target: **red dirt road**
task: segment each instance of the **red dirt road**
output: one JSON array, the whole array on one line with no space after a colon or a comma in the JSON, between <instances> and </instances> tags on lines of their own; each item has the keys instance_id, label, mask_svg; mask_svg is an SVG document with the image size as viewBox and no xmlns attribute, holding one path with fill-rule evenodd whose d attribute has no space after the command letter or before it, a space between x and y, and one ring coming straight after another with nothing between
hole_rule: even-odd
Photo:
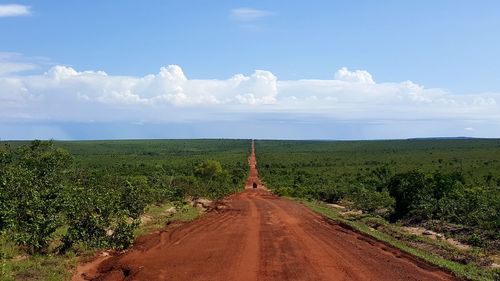
<instances>
[{"instance_id":1,"label":"red dirt road","mask_svg":"<svg viewBox=\"0 0 500 281\"><path fill-rule=\"evenodd\" d=\"M249 175L247 180L245 189L252 189L253 187L253 183L255 183L258 189L262 189L267 190L261 183L258 174L257 166L256 168L257 163L255 155L254 143L252 140L251 149L251 154L249 157Z\"/></svg>"},{"instance_id":2,"label":"red dirt road","mask_svg":"<svg viewBox=\"0 0 500 281\"><path fill-rule=\"evenodd\" d=\"M122 255L111 258L101 263L97 268L98 274L93 280L289 280L455 280L451 275L417 260L410 256L365 236L354 232L326 219L295 202L274 196L264 189L258 180L254 152L248 160L251 168L246 191L227 197L222 207L210 212L198 219L173 229L140 238L133 249ZM255 180L260 188L253 189L252 184Z\"/></svg>"}]
</instances>

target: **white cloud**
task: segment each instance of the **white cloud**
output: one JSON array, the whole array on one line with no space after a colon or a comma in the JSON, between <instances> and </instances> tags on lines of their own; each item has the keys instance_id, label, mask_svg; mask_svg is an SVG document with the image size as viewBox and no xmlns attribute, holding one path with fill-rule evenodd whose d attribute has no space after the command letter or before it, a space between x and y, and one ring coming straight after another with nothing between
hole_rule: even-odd
<instances>
[{"instance_id":1,"label":"white cloud","mask_svg":"<svg viewBox=\"0 0 500 281\"><path fill-rule=\"evenodd\" d=\"M31 7L23 5L15 4L0 4L0 17L5 17L22 16L26 16L31 14Z\"/></svg>"},{"instance_id":2,"label":"white cloud","mask_svg":"<svg viewBox=\"0 0 500 281\"><path fill-rule=\"evenodd\" d=\"M373 79L371 74L365 70L360 70L350 71L345 67L340 68L335 74L335 79L343 81L359 83L373 84L375 83Z\"/></svg>"},{"instance_id":3,"label":"white cloud","mask_svg":"<svg viewBox=\"0 0 500 281\"><path fill-rule=\"evenodd\" d=\"M230 17L230 18L237 21L247 21L245 22L253 21L266 17L273 15L274 13L269 11L250 8L238 8L231 10Z\"/></svg>"},{"instance_id":4,"label":"white cloud","mask_svg":"<svg viewBox=\"0 0 500 281\"><path fill-rule=\"evenodd\" d=\"M23 56L17 53L4 52L0 52L0 75L5 75L5 74L21 72L35 69L38 66L32 62L27 61Z\"/></svg>"},{"instance_id":5,"label":"white cloud","mask_svg":"<svg viewBox=\"0 0 500 281\"><path fill-rule=\"evenodd\" d=\"M271 71L257 70L249 75L237 74L227 79L190 79L178 65L170 65L161 68L157 74L150 74L142 77L110 75L102 71L79 71L67 66L54 66L43 74L33 75L14 75L12 69L0 74L0 118L13 121L26 120L85 121L105 122L109 121L174 122L216 120L220 118L246 118L250 116L314 117L323 120L358 120L362 122L379 122L390 120L445 120L449 123L453 120L499 122L500 118L500 93L490 93L463 95L453 94L444 89L428 88L410 81L381 83L375 81L369 72L362 70L351 71L342 67L332 80L279 80Z\"/></svg>"},{"instance_id":6,"label":"white cloud","mask_svg":"<svg viewBox=\"0 0 500 281\"><path fill-rule=\"evenodd\" d=\"M14 62L1 62L0 60L0 75L9 73L13 73L25 71L32 70L36 68L35 64L28 63Z\"/></svg>"}]
</instances>

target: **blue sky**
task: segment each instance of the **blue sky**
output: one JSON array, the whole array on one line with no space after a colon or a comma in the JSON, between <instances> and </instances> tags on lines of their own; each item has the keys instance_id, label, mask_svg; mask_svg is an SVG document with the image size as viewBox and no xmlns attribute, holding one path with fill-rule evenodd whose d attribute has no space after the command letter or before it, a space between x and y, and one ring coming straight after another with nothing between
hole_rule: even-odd
<instances>
[{"instance_id":1,"label":"blue sky","mask_svg":"<svg viewBox=\"0 0 500 281\"><path fill-rule=\"evenodd\" d=\"M461 136L498 137L500 116L500 1L370 1L0 1L0 119L0 138L43 138L88 139L97 138L228 137L357 139L444 136ZM243 123L252 128L251 133L240 129Z\"/></svg>"}]
</instances>

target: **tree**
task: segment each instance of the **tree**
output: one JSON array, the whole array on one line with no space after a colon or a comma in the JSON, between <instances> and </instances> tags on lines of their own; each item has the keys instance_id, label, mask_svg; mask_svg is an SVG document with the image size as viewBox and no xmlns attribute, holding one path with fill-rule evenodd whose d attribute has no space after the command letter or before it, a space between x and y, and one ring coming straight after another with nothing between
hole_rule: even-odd
<instances>
[{"instance_id":1,"label":"tree","mask_svg":"<svg viewBox=\"0 0 500 281\"><path fill-rule=\"evenodd\" d=\"M121 198L122 209L127 211L129 216L133 219L139 219L148 203L152 203L152 198L151 200L152 193L150 188L146 177L142 176L129 177L126 181L123 187Z\"/></svg>"},{"instance_id":2,"label":"tree","mask_svg":"<svg viewBox=\"0 0 500 281\"><path fill-rule=\"evenodd\" d=\"M223 169L220 162L215 160L207 160L196 166L195 173L195 174L200 177L204 179L212 180L215 177L219 175L223 172Z\"/></svg>"},{"instance_id":3,"label":"tree","mask_svg":"<svg viewBox=\"0 0 500 281\"><path fill-rule=\"evenodd\" d=\"M422 205L428 202L431 192L426 178L424 174L416 171L412 171L410 172L397 174L393 177L391 179L388 184L389 195L395 199L395 206L394 219L398 219L406 216L411 212L418 210L420 215L425 214L426 210L422 209Z\"/></svg>"},{"instance_id":4,"label":"tree","mask_svg":"<svg viewBox=\"0 0 500 281\"><path fill-rule=\"evenodd\" d=\"M11 148L7 145L3 146L5 147L0 147L0 232L5 229L9 228L13 224L14 220L15 211L10 188L10 184L12 175L12 172L9 165L12 161L13 155Z\"/></svg>"},{"instance_id":5,"label":"tree","mask_svg":"<svg viewBox=\"0 0 500 281\"><path fill-rule=\"evenodd\" d=\"M4 197L2 205L7 205L7 212L12 215L13 222L10 226L14 231L17 243L26 247L31 252L45 252L55 230L63 224L61 213L63 206L63 197L61 192L64 188L65 174L72 161L70 155L63 149L55 148L53 142L34 141L29 145L23 146L14 153L13 160L4 167L1 177L2 190L9 198L6 204Z\"/></svg>"},{"instance_id":6,"label":"tree","mask_svg":"<svg viewBox=\"0 0 500 281\"><path fill-rule=\"evenodd\" d=\"M143 213L146 205L151 199L146 177L130 177L127 181L119 176L96 171L92 172L83 170L75 173L72 183L65 193L66 194L64 215L68 229L62 240L64 245L59 249L63 252L72 248L78 248L78 244L86 248L98 248L109 247L121 249L128 247L132 241L134 229L138 226L140 217Z\"/></svg>"}]
</instances>

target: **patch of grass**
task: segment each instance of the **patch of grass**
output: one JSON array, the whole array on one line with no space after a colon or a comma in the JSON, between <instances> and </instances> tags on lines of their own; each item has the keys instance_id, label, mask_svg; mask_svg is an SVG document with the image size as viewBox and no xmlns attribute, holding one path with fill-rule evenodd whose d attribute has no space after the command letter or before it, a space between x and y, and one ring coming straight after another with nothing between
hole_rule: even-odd
<instances>
[{"instance_id":1,"label":"patch of grass","mask_svg":"<svg viewBox=\"0 0 500 281\"><path fill-rule=\"evenodd\" d=\"M460 263L461 264L473 264L483 268L491 264L491 253L482 248L473 247L467 248L460 248L451 244L451 243L443 238L435 238L435 239L425 236L410 233L397 224L392 224L385 220L379 217L375 217L370 215L367 215L359 219L358 223L364 224L390 236L404 242L410 247L419 249L425 252L429 252L448 260Z\"/></svg>"},{"instance_id":2,"label":"patch of grass","mask_svg":"<svg viewBox=\"0 0 500 281\"><path fill-rule=\"evenodd\" d=\"M166 203L161 205L152 205L147 208L143 217L147 218L145 222L141 223L141 225L135 230L134 234L136 237L159 230L165 227L167 223L174 221L190 221L198 217L200 213L198 209L189 205L185 205L178 210L174 213L169 213L168 210L175 206L170 203Z\"/></svg>"},{"instance_id":3,"label":"patch of grass","mask_svg":"<svg viewBox=\"0 0 500 281\"><path fill-rule=\"evenodd\" d=\"M48 255L44 256L40 255L36 255L30 256L20 249L9 237L9 233L2 233L0 236L0 280L5 281L21 280L25 281L34 280L61 281L70 279L72 269L77 265L77 257L71 253L64 255Z\"/></svg>"},{"instance_id":4,"label":"patch of grass","mask_svg":"<svg viewBox=\"0 0 500 281\"><path fill-rule=\"evenodd\" d=\"M487 281L496 280L500 280L500 271L497 269L485 269L471 263L467 264L463 264L449 260L425 251L412 247L403 241L399 240L392 236L372 228L366 224L363 220L349 220L344 218L340 215L338 210L333 209L320 202L314 201L309 201L302 199L290 198L293 200L298 201L312 210L334 220L347 225L351 227L355 230L368 235L380 241L392 246L432 264L444 269L452 273L458 277L470 280ZM442 244L442 242L436 242L432 242Z\"/></svg>"},{"instance_id":5,"label":"patch of grass","mask_svg":"<svg viewBox=\"0 0 500 281\"><path fill-rule=\"evenodd\" d=\"M12 259L0 259L0 280L7 281L21 280L26 281L36 280L55 281L70 280L72 273L72 269L77 265L77 259L75 256L65 255L61 256L57 255L58 256L29 256L15 257Z\"/></svg>"}]
</instances>

